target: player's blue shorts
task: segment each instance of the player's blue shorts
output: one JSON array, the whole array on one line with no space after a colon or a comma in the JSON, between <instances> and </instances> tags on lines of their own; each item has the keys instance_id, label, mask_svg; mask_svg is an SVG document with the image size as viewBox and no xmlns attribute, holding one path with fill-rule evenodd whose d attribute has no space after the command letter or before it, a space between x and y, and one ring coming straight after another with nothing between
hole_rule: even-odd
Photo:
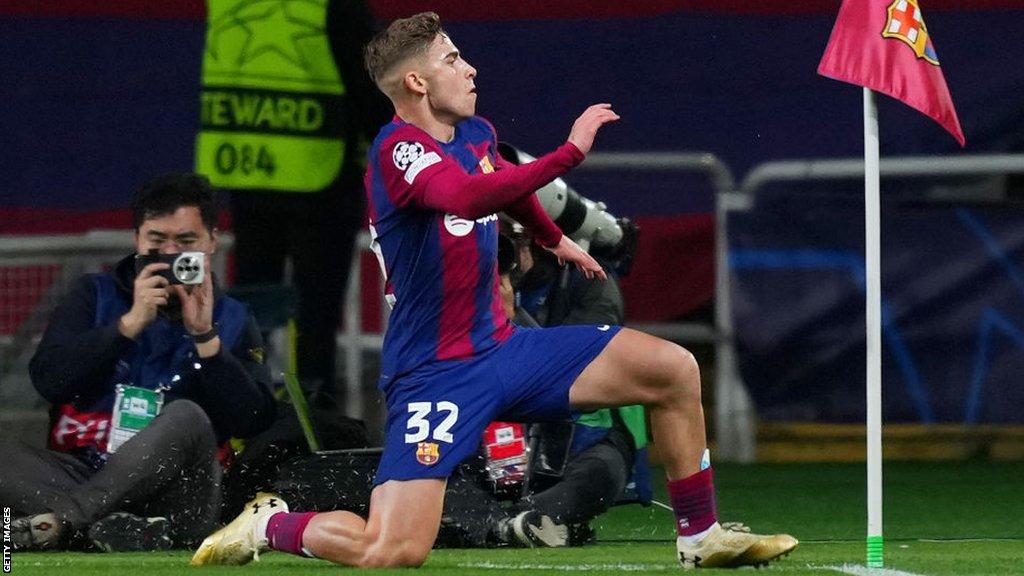
<instances>
[{"instance_id":1,"label":"player's blue shorts","mask_svg":"<svg viewBox=\"0 0 1024 576\"><path fill-rule=\"evenodd\" d=\"M563 326L551 328L518 328L507 341L471 359L436 362L395 379L384 389L388 411L383 455L374 483L424 478L446 478L465 459L476 452L481 442L483 430L494 420L529 422L571 419L574 415L569 404L569 389L581 372L597 357L620 328L605 326Z\"/></svg>"}]
</instances>

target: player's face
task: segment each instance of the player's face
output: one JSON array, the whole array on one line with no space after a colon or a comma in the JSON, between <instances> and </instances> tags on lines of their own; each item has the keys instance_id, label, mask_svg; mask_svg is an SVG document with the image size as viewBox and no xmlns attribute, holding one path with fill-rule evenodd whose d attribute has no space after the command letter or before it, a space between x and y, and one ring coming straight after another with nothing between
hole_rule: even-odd
<instances>
[{"instance_id":1,"label":"player's face","mask_svg":"<svg viewBox=\"0 0 1024 576\"><path fill-rule=\"evenodd\" d=\"M438 34L427 53L427 77L430 87L427 94L432 109L437 116L454 123L473 116L475 112L476 99L475 84L476 70L461 55L448 36Z\"/></svg>"}]
</instances>

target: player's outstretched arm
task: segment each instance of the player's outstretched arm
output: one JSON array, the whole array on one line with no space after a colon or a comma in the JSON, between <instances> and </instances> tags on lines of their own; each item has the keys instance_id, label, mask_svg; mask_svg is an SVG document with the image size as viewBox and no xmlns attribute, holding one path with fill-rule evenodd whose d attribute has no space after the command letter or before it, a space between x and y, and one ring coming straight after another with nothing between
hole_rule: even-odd
<instances>
[{"instance_id":1,"label":"player's outstretched arm","mask_svg":"<svg viewBox=\"0 0 1024 576\"><path fill-rule=\"evenodd\" d=\"M607 280L606 273L594 258L568 237L563 235L557 246L550 248L545 248L558 257L559 264L568 263L574 264L580 272L584 274L588 279L596 277L602 280Z\"/></svg>"},{"instance_id":2,"label":"player's outstretched arm","mask_svg":"<svg viewBox=\"0 0 1024 576\"><path fill-rule=\"evenodd\" d=\"M486 174L468 175L453 160L439 163L438 168L414 177L422 182L420 192L416 192L416 185L410 188L411 196L420 196L423 207L451 213L464 218L474 219L503 210L565 173L580 163L591 148L597 132L602 125L620 118L611 109L609 104L598 104L588 108L575 122L567 142L554 151L532 162Z\"/></svg>"}]
</instances>

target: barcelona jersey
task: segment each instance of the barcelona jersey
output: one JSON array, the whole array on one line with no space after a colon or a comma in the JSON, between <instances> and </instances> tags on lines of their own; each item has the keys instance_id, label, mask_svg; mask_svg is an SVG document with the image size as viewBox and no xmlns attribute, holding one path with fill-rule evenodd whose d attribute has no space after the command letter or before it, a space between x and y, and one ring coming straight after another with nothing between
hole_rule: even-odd
<instances>
[{"instance_id":1,"label":"barcelona jersey","mask_svg":"<svg viewBox=\"0 0 1024 576\"><path fill-rule=\"evenodd\" d=\"M468 358L485 351L508 339L514 330L501 305L497 267L498 218L493 214L471 220L425 207L424 192L431 178L454 162L469 175L492 172L497 161L497 140L492 124L477 116L456 124L452 142L440 143L420 128L396 118L381 130L370 149L365 183L368 197L368 215L373 246L386 280L386 296L392 310L382 352L381 387L386 387L394 378L432 361Z\"/></svg>"}]
</instances>

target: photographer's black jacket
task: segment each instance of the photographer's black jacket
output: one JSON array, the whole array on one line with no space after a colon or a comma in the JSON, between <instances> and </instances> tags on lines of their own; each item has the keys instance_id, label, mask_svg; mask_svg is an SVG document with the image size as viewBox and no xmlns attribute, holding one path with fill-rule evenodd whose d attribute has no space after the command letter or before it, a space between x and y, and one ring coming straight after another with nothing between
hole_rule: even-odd
<instances>
[{"instance_id":1,"label":"photographer's black jacket","mask_svg":"<svg viewBox=\"0 0 1024 576\"><path fill-rule=\"evenodd\" d=\"M104 448L116 383L127 379L133 385L154 388L159 384L169 385L165 402L185 397L200 405L209 417L219 440L252 436L268 428L273 421L275 408L268 369L263 363L263 341L254 318L242 304L215 290L215 319L222 328L222 347L216 356L200 359L181 323L160 316L134 341L122 335L117 328L118 311L130 309L135 273L133 255L121 260L108 275L86 275L79 279L55 310L29 367L31 379L38 392L53 405L50 447L93 460ZM183 368L165 382L142 381L167 366L171 357ZM225 322L234 325L230 335L223 332Z\"/></svg>"}]
</instances>

